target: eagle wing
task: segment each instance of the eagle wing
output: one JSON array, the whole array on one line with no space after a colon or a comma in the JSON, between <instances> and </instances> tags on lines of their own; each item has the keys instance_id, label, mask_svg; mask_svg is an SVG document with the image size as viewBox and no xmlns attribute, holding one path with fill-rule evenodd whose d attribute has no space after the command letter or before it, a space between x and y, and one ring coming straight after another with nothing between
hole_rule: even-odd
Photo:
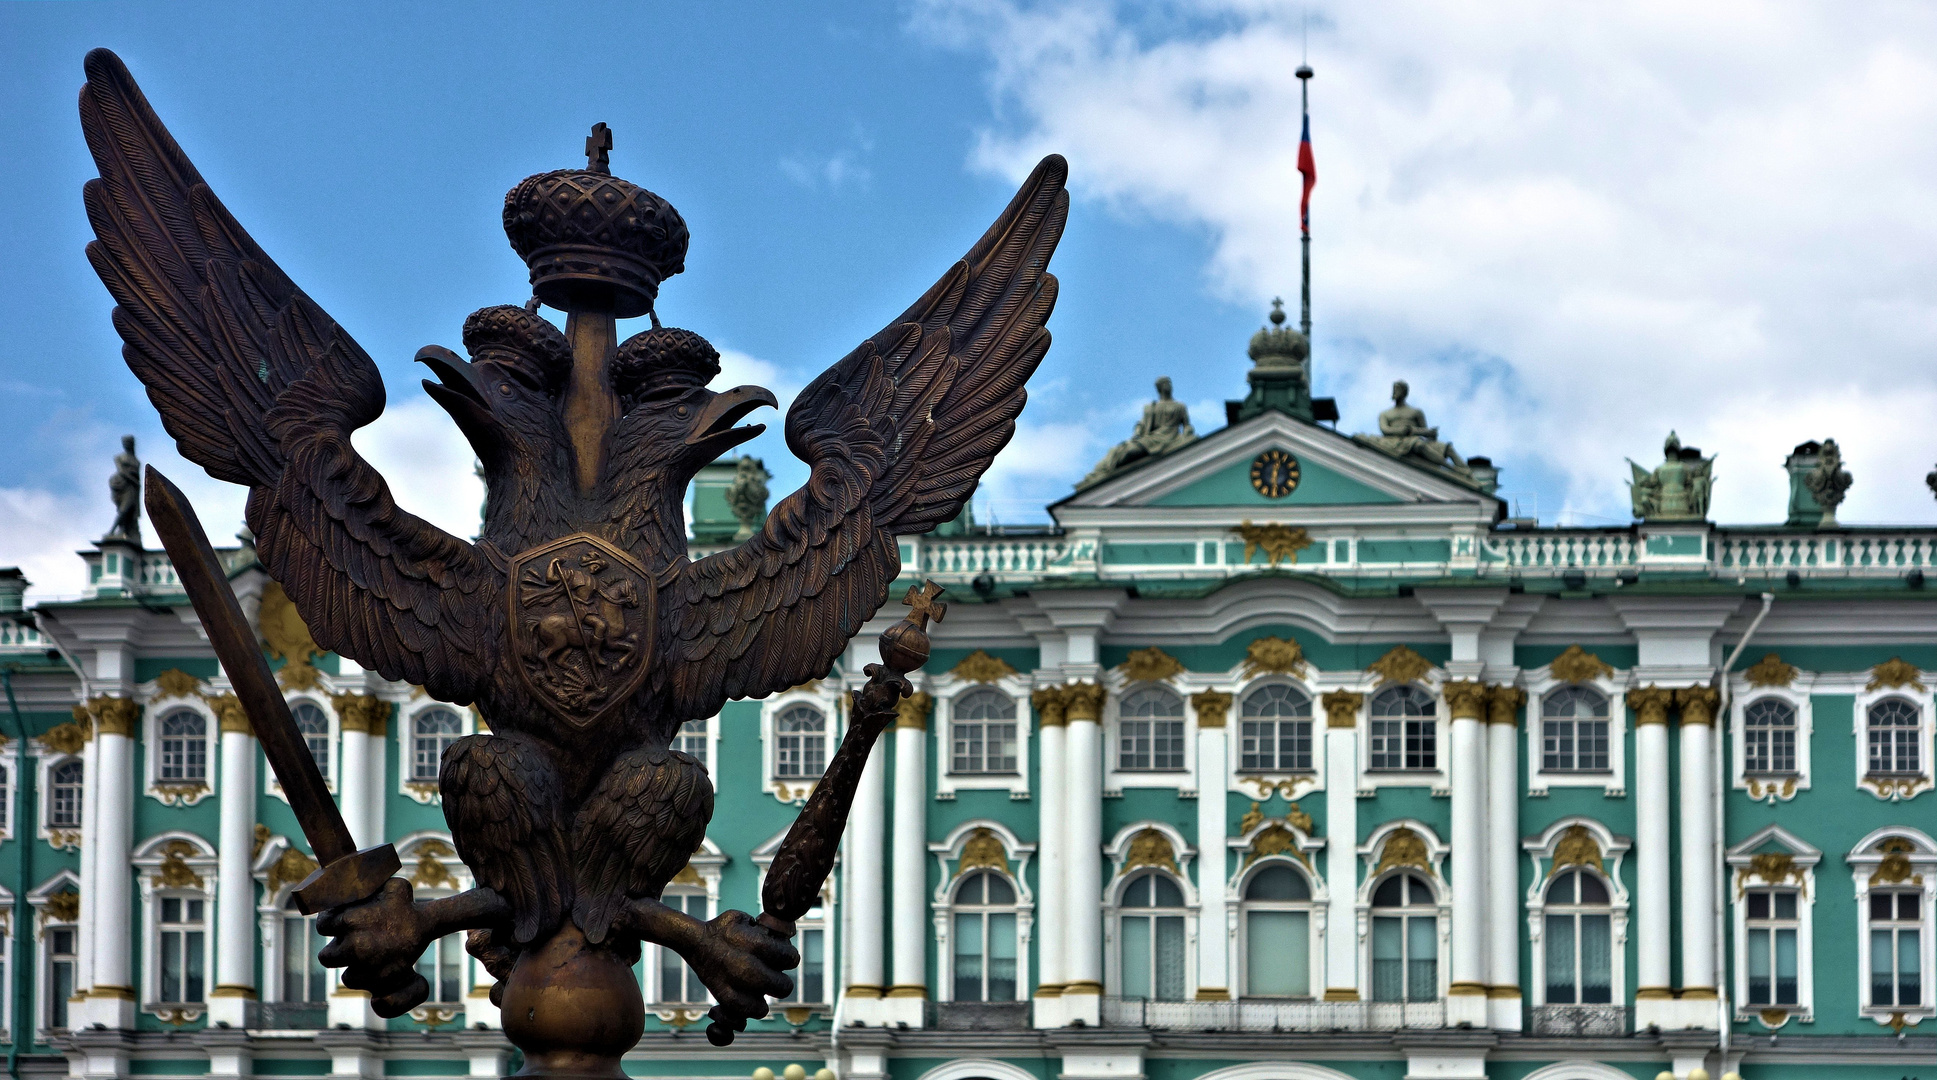
<instances>
[{"instance_id":1,"label":"eagle wing","mask_svg":"<svg viewBox=\"0 0 1937 1080\"><path fill-rule=\"evenodd\" d=\"M496 636L485 626L502 591L502 576L476 549L397 507L382 477L351 448L350 433L378 417L385 403L381 376L368 355L283 273L229 214L169 134L117 56L101 48L88 53L79 107L87 143L101 175L84 186L86 209L97 239L86 247L89 260L117 303L112 316L129 367L140 378L181 453L216 478L251 487L246 513L263 565L290 595L318 643L392 679L418 683L439 699L469 703L492 669Z\"/></svg>"},{"instance_id":2,"label":"eagle wing","mask_svg":"<svg viewBox=\"0 0 1937 1080\"><path fill-rule=\"evenodd\" d=\"M812 468L807 484L778 503L757 535L738 547L683 567L669 608L672 663L664 666L679 716L712 716L727 699L765 695L823 676L859 628L879 609L900 569L897 535L925 532L957 515L997 453L1008 443L1027 395L1023 387L1050 345L1045 324L1057 296L1057 280L1046 270L1067 218L1066 161L1055 154L1042 161L983 238L907 311L804 388L787 415L788 447Z\"/></svg>"}]
</instances>

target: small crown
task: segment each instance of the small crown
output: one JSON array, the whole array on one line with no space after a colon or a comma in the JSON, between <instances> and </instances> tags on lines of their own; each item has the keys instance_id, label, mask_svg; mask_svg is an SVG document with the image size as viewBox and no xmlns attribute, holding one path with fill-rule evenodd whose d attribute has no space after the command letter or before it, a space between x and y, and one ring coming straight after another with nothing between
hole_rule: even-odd
<instances>
[{"instance_id":1,"label":"small crown","mask_svg":"<svg viewBox=\"0 0 1937 1080\"><path fill-rule=\"evenodd\" d=\"M669 388L686 389L705 385L720 373L719 355L716 349L699 334L679 328L657 327L630 337L619 347L609 370L614 391L622 398L631 399Z\"/></svg>"},{"instance_id":2,"label":"small crown","mask_svg":"<svg viewBox=\"0 0 1937 1080\"><path fill-rule=\"evenodd\" d=\"M682 271L690 234L680 214L663 198L628 181L610 175L605 158L612 141L605 124L597 124L587 142L589 165L583 170L560 170L527 177L507 193L503 216L506 233L514 250L527 262L534 294L545 304L562 310L610 306L617 318L633 318L651 311L661 281Z\"/></svg>"},{"instance_id":3,"label":"small crown","mask_svg":"<svg viewBox=\"0 0 1937 1080\"><path fill-rule=\"evenodd\" d=\"M1262 329L1253 336L1248 347L1248 356L1261 367L1282 366L1301 362L1309 355L1309 345L1303 333L1284 325L1287 317L1283 309L1282 300L1274 299L1270 319L1273 325L1268 329Z\"/></svg>"}]
</instances>

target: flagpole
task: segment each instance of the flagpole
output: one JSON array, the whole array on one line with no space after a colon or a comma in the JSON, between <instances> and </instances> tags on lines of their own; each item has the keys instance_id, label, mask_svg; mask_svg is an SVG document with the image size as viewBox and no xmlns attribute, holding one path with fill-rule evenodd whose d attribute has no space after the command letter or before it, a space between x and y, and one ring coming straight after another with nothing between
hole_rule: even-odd
<instances>
[{"instance_id":1,"label":"flagpole","mask_svg":"<svg viewBox=\"0 0 1937 1080\"><path fill-rule=\"evenodd\" d=\"M1301 330L1305 337L1309 351L1311 339L1311 317L1310 266L1311 238L1307 220L1301 230L1302 262L1301 293ZM1304 123L1303 130L1309 132L1309 104L1308 97L1309 81L1314 73L1308 65L1301 64L1295 73L1301 84L1301 108Z\"/></svg>"}]
</instances>

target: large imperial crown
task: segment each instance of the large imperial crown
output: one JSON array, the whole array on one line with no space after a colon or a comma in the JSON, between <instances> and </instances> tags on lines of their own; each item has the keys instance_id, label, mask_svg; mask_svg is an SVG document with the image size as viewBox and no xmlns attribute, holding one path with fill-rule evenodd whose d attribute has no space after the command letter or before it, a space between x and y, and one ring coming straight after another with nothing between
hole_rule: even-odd
<instances>
[{"instance_id":1,"label":"large imperial crown","mask_svg":"<svg viewBox=\"0 0 1937 1080\"><path fill-rule=\"evenodd\" d=\"M588 167L582 170L560 170L531 176L520 182L506 196L503 218L510 244L527 263L534 295L542 302L557 309L611 307L616 318L639 317L652 309L660 282L682 271L690 234L682 217L666 200L644 188L610 174L607 154L612 144L608 127L600 122L587 140Z\"/></svg>"}]
</instances>

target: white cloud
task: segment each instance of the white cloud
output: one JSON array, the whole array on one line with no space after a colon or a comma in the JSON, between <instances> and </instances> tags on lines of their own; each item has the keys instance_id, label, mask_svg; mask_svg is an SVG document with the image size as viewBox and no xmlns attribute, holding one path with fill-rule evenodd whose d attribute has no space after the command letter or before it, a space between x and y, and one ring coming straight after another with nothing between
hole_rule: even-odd
<instances>
[{"instance_id":1,"label":"white cloud","mask_svg":"<svg viewBox=\"0 0 1937 1080\"><path fill-rule=\"evenodd\" d=\"M972 162L1016 179L1048 150L1067 154L1077 195L1096 207L1210 230L1217 243L1206 277L1229 300L1257 305L1298 285L1297 152L1302 18L1309 6L1318 187L1314 195L1314 305L1320 390L1339 396L1345 430L1368 429L1394 376L1411 380L1415 400L1465 454L1486 453L1506 467L1506 489L1542 488L1543 511L1626 520L1625 456L1652 465L1669 428L1718 457L1715 517L1728 522L1779 520L1787 499L1781 458L1803 440L1838 437L1856 481L1841 516L1847 521L1937 520L1923 477L1937 453L1925 422L1937 394L1937 9L1875 4L1552 5L1523 0L1481 5L1200 0L1147 8L1093 1L923 0L913 19L918 34L985 53L1001 123L982 132Z\"/></svg>"}]
</instances>

